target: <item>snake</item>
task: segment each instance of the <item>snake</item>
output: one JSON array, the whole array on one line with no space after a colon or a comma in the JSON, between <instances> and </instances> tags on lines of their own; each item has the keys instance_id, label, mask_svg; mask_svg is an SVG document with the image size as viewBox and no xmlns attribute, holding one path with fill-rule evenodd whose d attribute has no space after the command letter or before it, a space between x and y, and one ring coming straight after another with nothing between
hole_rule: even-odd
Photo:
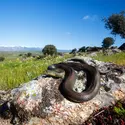
<instances>
[{"instance_id":1,"label":"snake","mask_svg":"<svg viewBox=\"0 0 125 125\"><path fill-rule=\"evenodd\" d=\"M100 88L100 74L97 68L89 65L85 63L83 64L75 62L77 63L69 62L71 63L69 63L61 62L63 63L53 64L48 67L48 70L54 70L60 68L58 69L63 69L65 71L65 75L63 81L62 79L62 83L61 83L59 88L62 95L69 100L75 102L80 103L91 100L93 98L96 96ZM73 88L76 81L77 76L75 72L75 70L80 71L82 70L86 72L87 78L87 82L85 90L82 91L84 92L79 93L74 91Z\"/></svg>"}]
</instances>

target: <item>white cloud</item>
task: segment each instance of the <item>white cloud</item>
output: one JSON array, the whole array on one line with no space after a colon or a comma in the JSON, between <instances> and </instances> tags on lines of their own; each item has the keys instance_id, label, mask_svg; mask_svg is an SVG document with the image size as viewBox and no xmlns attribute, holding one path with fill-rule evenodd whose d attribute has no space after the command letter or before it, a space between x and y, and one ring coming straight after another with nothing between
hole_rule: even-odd
<instances>
[{"instance_id":1,"label":"white cloud","mask_svg":"<svg viewBox=\"0 0 125 125\"><path fill-rule=\"evenodd\" d=\"M82 18L84 20L89 20L94 21L98 20L98 16L96 15L91 15L93 16L87 15Z\"/></svg>"},{"instance_id":2,"label":"white cloud","mask_svg":"<svg viewBox=\"0 0 125 125\"><path fill-rule=\"evenodd\" d=\"M83 20L86 20L90 18L90 17L91 16L87 15L83 17Z\"/></svg>"}]
</instances>

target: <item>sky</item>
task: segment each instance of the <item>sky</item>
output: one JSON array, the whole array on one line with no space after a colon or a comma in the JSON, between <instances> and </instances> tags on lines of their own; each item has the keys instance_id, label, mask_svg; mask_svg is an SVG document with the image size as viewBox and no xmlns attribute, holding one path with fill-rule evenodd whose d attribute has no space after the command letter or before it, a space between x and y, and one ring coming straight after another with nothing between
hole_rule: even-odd
<instances>
[{"instance_id":1,"label":"sky","mask_svg":"<svg viewBox=\"0 0 125 125\"><path fill-rule=\"evenodd\" d=\"M103 21L102 20L103 18L107 18L113 14L118 13L125 9L125 0L0 0L0 46L9 46L35 47L39 47L43 48L46 45L51 44L55 45L59 49L70 49L79 48L83 46L101 46L104 38L109 37L114 37L110 32L110 30L107 30ZM117 34L114 46L119 46L125 42L125 39L121 39Z\"/></svg>"}]
</instances>

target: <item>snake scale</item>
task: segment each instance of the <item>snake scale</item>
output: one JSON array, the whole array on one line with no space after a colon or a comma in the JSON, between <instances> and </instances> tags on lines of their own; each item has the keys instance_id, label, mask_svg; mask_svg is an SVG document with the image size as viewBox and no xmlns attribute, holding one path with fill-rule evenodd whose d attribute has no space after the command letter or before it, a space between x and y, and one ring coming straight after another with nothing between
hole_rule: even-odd
<instances>
[{"instance_id":1,"label":"snake scale","mask_svg":"<svg viewBox=\"0 0 125 125\"><path fill-rule=\"evenodd\" d=\"M70 100L70 101L77 102L83 102L88 101L95 97L99 90L100 86L100 74L96 67L91 66L79 59L73 59L72 60L77 62L75 63L76 62L61 63L50 65L48 68L48 70L54 70L60 68L58 69L63 69L65 71L65 75L63 80L62 83L61 83L59 88L64 97ZM75 70L77 71L81 71L81 70L85 71L85 72L87 76L87 83L86 87L84 91L80 93L73 91L73 87L76 81L76 75ZM81 63L76 63L79 62Z\"/></svg>"}]
</instances>

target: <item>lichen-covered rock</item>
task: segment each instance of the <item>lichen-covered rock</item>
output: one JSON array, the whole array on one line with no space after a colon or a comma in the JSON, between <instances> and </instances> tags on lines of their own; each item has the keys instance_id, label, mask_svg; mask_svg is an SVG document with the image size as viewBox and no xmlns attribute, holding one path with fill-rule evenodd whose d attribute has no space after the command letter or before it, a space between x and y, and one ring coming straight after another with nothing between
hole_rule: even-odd
<instances>
[{"instance_id":1,"label":"lichen-covered rock","mask_svg":"<svg viewBox=\"0 0 125 125\"><path fill-rule=\"evenodd\" d=\"M58 89L61 82L62 82L62 78L51 77L46 75L42 75L31 81L22 85L21 86L10 91L10 94L7 99L7 101L9 97L13 101L16 108L18 112L18 114L22 121L21 125L76 125L84 123L91 114L98 109L102 108L102 107L114 104L117 100L124 99L125 97L125 75L124 71L123 74L119 75L116 70L107 75L101 75L101 87L99 93L91 100L86 102L80 103L75 103L68 100L63 97ZM92 58L85 57L84 60L90 65L96 66L100 71L106 71L108 66L109 67L114 68L112 67L122 68L110 63L106 63L99 61L91 59ZM86 76L84 72L81 71L76 73L79 75L74 86L74 91L80 92L84 90L86 81ZM120 82L116 79L116 78L120 80Z\"/></svg>"}]
</instances>

